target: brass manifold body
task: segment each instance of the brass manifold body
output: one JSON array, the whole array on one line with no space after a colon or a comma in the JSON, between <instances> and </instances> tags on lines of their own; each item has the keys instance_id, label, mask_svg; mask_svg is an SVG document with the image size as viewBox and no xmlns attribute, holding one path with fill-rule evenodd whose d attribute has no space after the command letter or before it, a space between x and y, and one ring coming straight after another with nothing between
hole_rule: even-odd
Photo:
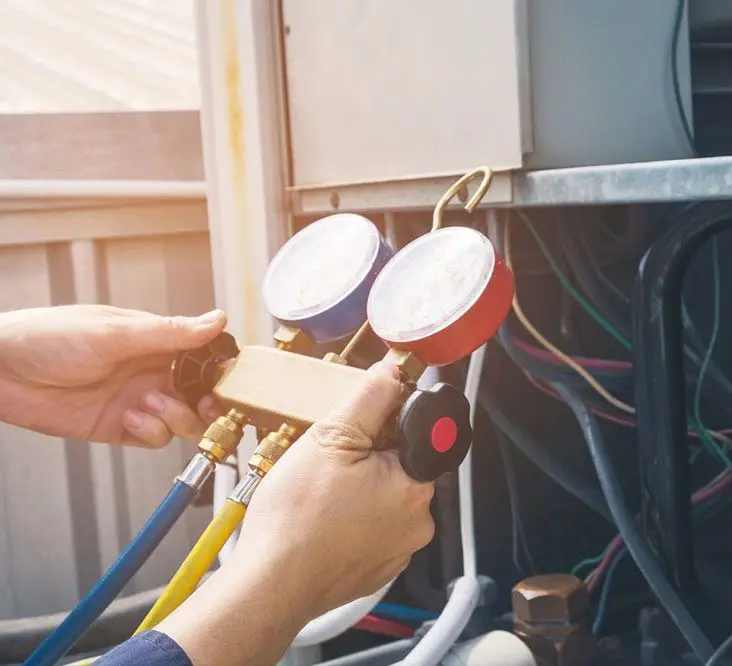
<instances>
[{"instance_id":1,"label":"brass manifold body","mask_svg":"<svg viewBox=\"0 0 732 666\"><path fill-rule=\"evenodd\" d=\"M213 470L216 463L222 464L235 453L246 426L251 425L256 428L259 442L248 463L250 471L239 483L230 497L246 505L261 480L301 434L314 423L326 417L332 408L355 390L363 379L365 371L348 365L345 355L329 354L323 359L306 356L313 344L301 331L283 326L274 334L276 347L246 346L235 358L220 365L213 393L219 403L228 410L226 414L216 419L208 428L198 445L199 454L179 479L199 489ZM406 385L413 388L425 367L409 353L390 350L385 358L397 366Z\"/></svg>"}]
</instances>

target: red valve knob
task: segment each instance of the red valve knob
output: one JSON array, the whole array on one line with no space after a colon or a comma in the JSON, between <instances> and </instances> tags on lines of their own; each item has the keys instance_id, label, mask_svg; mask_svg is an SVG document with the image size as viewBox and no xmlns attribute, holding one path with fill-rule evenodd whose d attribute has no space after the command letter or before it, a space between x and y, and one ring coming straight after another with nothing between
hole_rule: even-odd
<instances>
[{"instance_id":1,"label":"red valve knob","mask_svg":"<svg viewBox=\"0 0 732 666\"><path fill-rule=\"evenodd\" d=\"M427 482L432 481L444 473L456 471L466 456L472 441L472 429L470 423L470 408L467 399L460 390L450 384L440 383L427 390L414 392L405 403L398 417L399 449L400 461L407 474L418 481Z\"/></svg>"}]
</instances>

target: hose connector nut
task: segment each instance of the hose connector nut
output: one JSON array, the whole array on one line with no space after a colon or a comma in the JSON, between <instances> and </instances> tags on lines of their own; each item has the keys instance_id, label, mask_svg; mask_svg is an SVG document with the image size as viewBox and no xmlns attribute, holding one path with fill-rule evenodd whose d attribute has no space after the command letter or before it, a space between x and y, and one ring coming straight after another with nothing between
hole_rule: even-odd
<instances>
[{"instance_id":1,"label":"hose connector nut","mask_svg":"<svg viewBox=\"0 0 732 666\"><path fill-rule=\"evenodd\" d=\"M244 427L247 421L245 416L236 410L231 410L224 416L218 417L208 428L198 445L199 450L207 455L218 463L223 463L235 452L242 437Z\"/></svg>"},{"instance_id":2,"label":"hose connector nut","mask_svg":"<svg viewBox=\"0 0 732 666\"><path fill-rule=\"evenodd\" d=\"M287 424L283 424L277 431L269 433L265 438L261 440L249 462L249 467L258 473L262 476L266 475L292 444L296 439L298 434L296 429Z\"/></svg>"}]
</instances>

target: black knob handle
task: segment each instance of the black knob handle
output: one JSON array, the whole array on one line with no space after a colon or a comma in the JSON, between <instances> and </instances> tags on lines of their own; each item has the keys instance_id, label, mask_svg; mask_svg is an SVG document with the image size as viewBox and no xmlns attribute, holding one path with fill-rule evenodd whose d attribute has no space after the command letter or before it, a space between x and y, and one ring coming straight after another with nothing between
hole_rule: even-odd
<instances>
[{"instance_id":1,"label":"black knob handle","mask_svg":"<svg viewBox=\"0 0 732 666\"><path fill-rule=\"evenodd\" d=\"M451 385L443 383L439 383L427 390L417 390L407 399L397 419L400 461L405 471L414 479L424 482L433 481L444 473L455 471L465 458L472 441L472 429L470 423L470 406L462 391Z\"/></svg>"},{"instance_id":2,"label":"black knob handle","mask_svg":"<svg viewBox=\"0 0 732 666\"><path fill-rule=\"evenodd\" d=\"M233 336L227 333L222 333L212 341L204 346L181 353L173 364L173 380L176 391L182 395L188 405L195 409L202 397L211 393L216 381L217 367L225 361L236 357L240 352Z\"/></svg>"}]
</instances>

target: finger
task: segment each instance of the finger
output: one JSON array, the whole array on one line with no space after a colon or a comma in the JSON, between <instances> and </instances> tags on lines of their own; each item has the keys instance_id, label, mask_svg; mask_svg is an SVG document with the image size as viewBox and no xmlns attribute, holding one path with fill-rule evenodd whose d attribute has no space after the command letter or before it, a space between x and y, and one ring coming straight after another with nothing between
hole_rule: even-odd
<instances>
[{"instance_id":1,"label":"finger","mask_svg":"<svg viewBox=\"0 0 732 666\"><path fill-rule=\"evenodd\" d=\"M172 435L194 442L200 441L205 429L205 425L196 413L184 403L160 392L153 391L143 394L140 407L145 411L161 420Z\"/></svg>"},{"instance_id":2,"label":"finger","mask_svg":"<svg viewBox=\"0 0 732 666\"><path fill-rule=\"evenodd\" d=\"M427 513L419 523L415 527L411 536L410 544L414 552L420 550L428 545L434 537L435 533L435 523L428 511Z\"/></svg>"},{"instance_id":3,"label":"finger","mask_svg":"<svg viewBox=\"0 0 732 666\"><path fill-rule=\"evenodd\" d=\"M122 437L118 443L123 446L130 447L148 449L156 449L161 447L154 446L126 432L125 432Z\"/></svg>"},{"instance_id":4,"label":"finger","mask_svg":"<svg viewBox=\"0 0 732 666\"><path fill-rule=\"evenodd\" d=\"M128 433L148 446L157 448L165 446L169 443L173 436L164 423L158 418L142 411L134 409L130 409L125 411L123 415L123 424Z\"/></svg>"},{"instance_id":5,"label":"finger","mask_svg":"<svg viewBox=\"0 0 732 666\"><path fill-rule=\"evenodd\" d=\"M225 415L226 411L219 405L213 397L214 396L210 396L205 396L198 402L197 410L200 417L206 424L210 424L219 417Z\"/></svg>"},{"instance_id":6,"label":"finger","mask_svg":"<svg viewBox=\"0 0 732 666\"><path fill-rule=\"evenodd\" d=\"M411 563L412 555L395 558L386 563L383 568L380 582L378 589L384 586L388 581L392 580L402 573L409 565Z\"/></svg>"},{"instance_id":7,"label":"finger","mask_svg":"<svg viewBox=\"0 0 732 666\"><path fill-rule=\"evenodd\" d=\"M214 311L195 317L186 317L180 316L168 317L156 315L121 317L112 321L109 328L109 333L114 339L114 346L122 357L139 356L170 353L192 349L205 345L222 332L226 324L226 316L221 310Z\"/></svg>"},{"instance_id":8,"label":"finger","mask_svg":"<svg viewBox=\"0 0 732 666\"><path fill-rule=\"evenodd\" d=\"M399 380L399 372L395 366L381 362L371 367L357 390L339 407L331 414L330 421L343 423L356 428L365 434L369 439L374 440L380 433L387 420L403 402L405 387Z\"/></svg>"}]
</instances>

